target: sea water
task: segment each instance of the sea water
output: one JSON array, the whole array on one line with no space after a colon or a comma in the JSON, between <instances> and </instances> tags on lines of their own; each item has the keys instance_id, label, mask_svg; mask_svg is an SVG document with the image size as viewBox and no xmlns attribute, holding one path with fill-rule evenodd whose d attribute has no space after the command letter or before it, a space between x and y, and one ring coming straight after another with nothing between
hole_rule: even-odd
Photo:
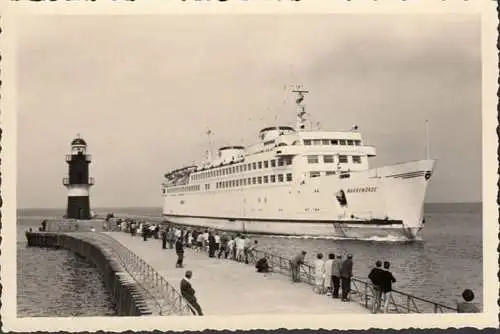
<instances>
[{"instance_id":1,"label":"sea water","mask_svg":"<svg viewBox=\"0 0 500 334\"><path fill-rule=\"evenodd\" d=\"M298 237L254 236L259 242L259 249L276 253L290 258L302 249L308 252L306 260L313 262L317 253L353 254L354 258L354 276L365 280L376 260L390 261L392 271L397 280L393 288L430 300L452 306L460 299L463 289L468 288L472 289L476 296L475 302L481 307L483 298L482 217L482 205L478 203L454 203L452 204L429 204L425 206L426 222L422 242L402 242L398 240L345 240ZM18 307L20 315L72 315L79 312L83 315L107 315L113 313L110 297L96 269L83 260L64 250L49 250L25 247L24 231L29 227L36 227L40 221L40 217L60 217L64 212L60 210L20 210L18 222L18 291ZM104 208L95 210L101 213L112 212L123 214L157 217L161 215L161 208ZM41 305L47 306L48 311L42 311Z\"/></svg>"}]
</instances>

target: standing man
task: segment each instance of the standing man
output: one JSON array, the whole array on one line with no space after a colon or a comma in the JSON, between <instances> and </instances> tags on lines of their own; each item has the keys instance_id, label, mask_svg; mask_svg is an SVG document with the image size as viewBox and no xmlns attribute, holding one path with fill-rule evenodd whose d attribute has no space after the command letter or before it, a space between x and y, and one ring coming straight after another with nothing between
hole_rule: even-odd
<instances>
[{"instance_id":1,"label":"standing man","mask_svg":"<svg viewBox=\"0 0 500 334\"><path fill-rule=\"evenodd\" d=\"M353 275L352 273L353 265L352 254L349 254L346 260L342 263L340 275L341 275L342 297L341 301L349 301L348 294L349 296L350 289L351 279Z\"/></svg>"},{"instance_id":2,"label":"standing man","mask_svg":"<svg viewBox=\"0 0 500 334\"><path fill-rule=\"evenodd\" d=\"M224 254L224 258L228 259L227 258L227 250L228 238L226 233L224 232L223 231L221 238L220 237L221 241L220 248L218 254L218 258L221 258L221 255Z\"/></svg>"},{"instance_id":3,"label":"standing man","mask_svg":"<svg viewBox=\"0 0 500 334\"><path fill-rule=\"evenodd\" d=\"M214 235L215 243L215 250L214 254L220 254L221 244L221 238L218 232L215 232L215 237Z\"/></svg>"},{"instance_id":4,"label":"standing man","mask_svg":"<svg viewBox=\"0 0 500 334\"><path fill-rule=\"evenodd\" d=\"M373 292L374 298L372 306L372 313L376 313L379 311L381 304L381 285L383 276L382 263L379 259L377 262L376 260L376 267L372 269L368 276L373 285Z\"/></svg>"},{"instance_id":5,"label":"standing man","mask_svg":"<svg viewBox=\"0 0 500 334\"><path fill-rule=\"evenodd\" d=\"M176 253L178 257L176 264L176 268L182 268L183 266L184 249L183 246L182 237L178 237L176 242L175 245Z\"/></svg>"},{"instance_id":6,"label":"standing man","mask_svg":"<svg viewBox=\"0 0 500 334\"><path fill-rule=\"evenodd\" d=\"M381 292L383 293L384 297L384 313L387 313L392 293L392 283L393 283L397 282L393 275L389 270L390 266L390 262L386 261L384 261L384 269L383 269L381 277L382 277L381 282Z\"/></svg>"},{"instance_id":7,"label":"standing man","mask_svg":"<svg viewBox=\"0 0 500 334\"><path fill-rule=\"evenodd\" d=\"M228 240L227 251L229 255L229 259L234 260L236 259L235 252L235 239L233 235L229 241Z\"/></svg>"},{"instance_id":8,"label":"standing man","mask_svg":"<svg viewBox=\"0 0 500 334\"><path fill-rule=\"evenodd\" d=\"M161 233L162 243L162 249L166 249L167 239L167 233L165 229L166 228L163 228Z\"/></svg>"},{"instance_id":9,"label":"standing man","mask_svg":"<svg viewBox=\"0 0 500 334\"><path fill-rule=\"evenodd\" d=\"M340 274L342 263L342 257L341 255L337 255L335 260L333 261L332 266L332 281L333 287L332 298L339 298L340 280L340 278L341 274Z\"/></svg>"},{"instance_id":10,"label":"standing man","mask_svg":"<svg viewBox=\"0 0 500 334\"><path fill-rule=\"evenodd\" d=\"M149 226L147 224L143 224L142 227L142 232L143 240L146 241L147 241L149 229Z\"/></svg>"},{"instance_id":11,"label":"standing man","mask_svg":"<svg viewBox=\"0 0 500 334\"><path fill-rule=\"evenodd\" d=\"M202 310L196 299L195 294L195 290L193 289L190 281L192 276L192 271L188 270L187 272L186 270L185 277L181 280L180 287L182 296L190 303L190 308L194 315L198 315L201 316L203 315Z\"/></svg>"},{"instance_id":12,"label":"standing man","mask_svg":"<svg viewBox=\"0 0 500 334\"><path fill-rule=\"evenodd\" d=\"M304 263L307 252L306 251L302 251L294 257L290 262L291 274L292 281L293 283L298 282L300 282L300 266Z\"/></svg>"},{"instance_id":13,"label":"standing man","mask_svg":"<svg viewBox=\"0 0 500 334\"><path fill-rule=\"evenodd\" d=\"M213 257L215 256L216 244L215 238L213 234L213 232L209 232L208 235L208 241L209 253L209 257Z\"/></svg>"},{"instance_id":14,"label":"standing man","mask_svg":"<svg viewBox=\"0 0 500 334\"><path fill-rule=\"evenodd\" d=\"M171 226L168 230L167 235L167 239L169 246L170 249L173 249L173 246L175 241L175 237L174 232L172 227Z\"/></svg>"}]
</instances>

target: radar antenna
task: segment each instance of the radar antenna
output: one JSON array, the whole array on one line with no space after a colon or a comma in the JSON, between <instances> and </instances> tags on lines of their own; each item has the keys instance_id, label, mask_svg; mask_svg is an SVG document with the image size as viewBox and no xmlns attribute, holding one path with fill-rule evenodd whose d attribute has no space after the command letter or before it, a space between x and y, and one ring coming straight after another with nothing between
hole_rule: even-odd
<instances>
[{"instance_id":1,"label":"radar antenna","mask_svg":"<svg viewBox=\"0 0 500 334\"><path fill-rule=\"evenodd\" d=\"M302 85L297 85L295 89L291 91L298 94L297 95L296 101L297 109L297 130L309 130L310 128L310 123L308 118L308 114L305 110L305 105L303 105L303 102L305 98L305 94L309 93L309 91L302 88Z\"/></svg>"}]
</instances>

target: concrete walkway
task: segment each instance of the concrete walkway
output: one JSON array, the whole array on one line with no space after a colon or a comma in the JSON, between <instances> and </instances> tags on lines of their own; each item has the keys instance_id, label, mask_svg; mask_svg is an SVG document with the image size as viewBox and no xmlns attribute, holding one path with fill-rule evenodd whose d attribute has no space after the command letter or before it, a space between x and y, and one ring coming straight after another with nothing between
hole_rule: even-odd
<instances>
[{"instance_id":1,"label":"concrete walkway","mask_svg":"<svg viewBox=\"0 0 500 334\"><path fill-rule=\"evenodd\" d=\"M257 274L253 266L229 260L210 258L205 252L197 253L188 248L185 249L184 268L176 268L175 263L177 259L174 248L165 250L161 248L161 240L150 239L145 242L140 235L133 237L129 234L121 232L107 232L107 234L135 253L162 275L174 286L180 291L180 282L186 270L193 270L192 286L195 290L198 301L206 315L238 315L261 314L351 314L370 313L356 302L345 302L322 295L315 294L310 285L291 283L289 278L279 273Z\"/></svg>"}]
</instances>

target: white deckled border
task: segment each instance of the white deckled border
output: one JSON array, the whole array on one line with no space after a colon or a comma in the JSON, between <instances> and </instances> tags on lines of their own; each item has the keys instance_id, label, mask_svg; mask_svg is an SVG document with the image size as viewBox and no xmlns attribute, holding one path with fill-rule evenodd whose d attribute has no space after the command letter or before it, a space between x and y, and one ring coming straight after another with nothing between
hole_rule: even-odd
<instances>
[{"instance_id":1,"label":"white deckled border","mask_svg":"<svg viewBox=\"0 0 500 334\"><path fill-rule=\"evenodd\" d=\"M74 0L52 2L6 1L2 3L2 35L1 44L2 93L0 123L3 130L1 155L2 187L2 232L1 280L3 287L1 312L4 331L74 331L175 330L179 331L211 329L272 329L283 328L334 329L403 328L498 327L498 282L497 278L498 266L498 215L496 202L497 190L497 150L498 140L496 135L497 83L497 23L496 2L492 0L473 1L455 0L440 1L434 0L405 1L399 0L305 0L298 2L287 0L230 0L225 2L201 0L149 0L123 1L101 0L90 2ZM16 117L15 28L15 24L29 22L29 15L114 15L169 14L173 15L192 14L232 14L236 13L255 14L354 14L399 13L403 14L428 13L477 13L482 19L483 95L483 212L484 313L479 314L457 314L365 315L337 316L333 314L322 316L299 315L295 316L254 316L155 317L28 318L16 318Z\"/></svg>"}]
</instances>

